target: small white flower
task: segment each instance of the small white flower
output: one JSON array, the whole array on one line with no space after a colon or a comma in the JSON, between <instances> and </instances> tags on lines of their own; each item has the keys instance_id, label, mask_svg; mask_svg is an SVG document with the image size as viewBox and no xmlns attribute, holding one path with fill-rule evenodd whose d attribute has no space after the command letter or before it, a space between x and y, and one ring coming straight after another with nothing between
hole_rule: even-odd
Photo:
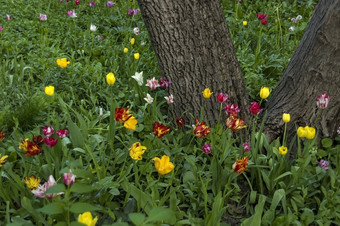
<instances>
[{"instance_id":1,"label":"small white flower","mask_svg":"<svg viewBox=\"0 0 340 226\"><path fill-rule=\"evenodd\" d=\"M147 95L144 99L148 104L152 104L154 99L152 98L150 94L147 93Z\"/></svg>"},{"instance_id":2,"label":"small white flower","mask_svg":"<svg viewBox=\"0 0 340 226\"><path fill-rule=\"evenodd\" d=\"M96 31L97 29L97 27L95 25L91 24L90 27L91 32L92 31Z\"/></svg>"},{"instance_id":3,"label":"small white flower","mask_svg":"<svg viewBox=\"0 0 340 226\"><path fill-rule=\"evenodd\" d=\"M297 21L302 19L302 16L300 15L299 14L296 18Z\"/></svg>"},{"instance_id":4,"label":"small white flower","mask_svg":"<svg viewBox=\"0 0 340 226\"><path fill-rule=\"evenodd\" d=\"M164 97L166 100L168 104L170 104L174 103L174 100L172 99L174 99L172 94L168 97Z\"/></svg>"},{"instance_id":5,"label":"small white flower","mask_svg":"<svg viewBox=\"0 0 340 226\"><path fill-rule=\"evenodd\" d=\"M294 31L295 29L292 25L289 29L289 31Z\"/></svg>"},{"instance_id":6,"label":"small white flower","mask_svg":"<svg viewBox=\"0 0 340 226\"><path fill-rule=\"evenodd\" d=\"M133 31L135 35L139 35L140 31L138 27L135 27L133 30Z\"/></svg>"},{"instance_id":7,"label":"small white flower","mask_svg":"<svg viewBox=\"0 0 340 226\"><path fill-rule=\"evenodd\" d=\"M137 81L138 85L141 86L143 85L143 71L139 73L137 71L134 76L130 76L133 78Z\"/></svg>"}]
</instances>

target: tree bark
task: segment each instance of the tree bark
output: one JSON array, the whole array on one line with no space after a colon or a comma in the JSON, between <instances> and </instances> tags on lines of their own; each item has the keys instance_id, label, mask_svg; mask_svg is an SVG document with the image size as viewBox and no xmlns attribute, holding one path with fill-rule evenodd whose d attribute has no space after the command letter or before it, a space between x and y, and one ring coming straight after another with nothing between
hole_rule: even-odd
<instances>
[{"instance_id":1,"label":"tree bark","mask_svg":"<svg viewBox=\"0 0 340 226\"><path fill-rule=\"evenodd\" d=\"M201 105L205 110L205 115L210 124L214 124L218 119L220 104L217 102L216 97L211 97L212 100L203 99L202 92L205 88L210 88L217 95L219 92L228 93L231 103L237 104L243 109L247 109L249 102L245 84L228 29L226 21L219 0L173 0L169 1L157 0L138 0L139 5L151 40L152 45L156 53L162 75L174 82L170 85L170 91L174 96L174 108L177 118L184 112L190 113L195 117L199 118ZM247 119L246 111L243 111L242 117Z\"/></svg>"},{"instance_id":2,"label":"tree bark","mask_svg":"<svg viewBox=\"0 0 340 226\"><path fill-rule=\"evenodd\" d=\"M296 127L301 126L314 126L316 120L318 109L316 105L316 99L321 93L326 92L331 98L328 107L323 110L316 126L319 133L319 137L335 137L336 129L340 124L340 22L340 0L321 0L317 6L315 11L307 27L306 31L289 64L283 76L268 102L266 108L268 114L265 129L266 135L271 141L283 133L283 128L282 113L291 113L291 123L288 123L288 134L292 135L296 133Z\"/></svg>"}]
</instances>

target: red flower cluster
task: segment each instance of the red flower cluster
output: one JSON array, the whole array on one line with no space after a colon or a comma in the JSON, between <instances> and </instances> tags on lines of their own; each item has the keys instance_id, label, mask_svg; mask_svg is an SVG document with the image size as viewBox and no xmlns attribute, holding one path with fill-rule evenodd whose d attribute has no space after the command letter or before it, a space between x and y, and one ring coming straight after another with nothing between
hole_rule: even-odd
<instances>
[{"instance_id":1,"label":"red flower cluster","mask_svg":"<svg viewBox=\"0 0 340 226\"><path fill-rule=\"evenodd\" d=\"M232 166L232 167L234 171L235 172L239 174L240 174L247 170L248 162L248 158L247 156L241 159L236 161Z\"/></svg>"},{"instance_id":2,"label":"red flower cluster","mask_svg":"<svg viewBox=\"0 0 340 226\"><path fill-rule=\"evenodd\" d=\"M32 156L36 155L40 153L42 148L37 144L34 142L28 140L28 138L26 139L21 141L21 144L19 146L20 149L24 151L26 156Z\"/></svg>"},{"instance_id":3,"label":"red flower cluster","mask_svg":"<svg viewBox=\"0 0 340 226\"><path fill-rule=\"evenodd\" d=\"M267 20L267 16L269 15L265 14L257 14L257 18L262 21L260 22L264 25L266 25L268 21Z\"/></svg>"},{"instance_id":4,"label":"red flower cluster","mask_svg":"<svg viewBox=\"0 0 340 226\"><path fill-rule=\"evenodd\" d=\"M170 127L167 127L163 124L158 123L160 122L155 122L153 125L153 132L156 137L160 138L167 134L170 130Z\"/></svg>"},{"instance_id":5,"label":"red flower cluster","mask_svg":"<svg viewBox=\"0 0 340 226\"><path fill-rule=\"evenodd\" d=\"M201 138L203 138L207 136L211 131L212 130L208 127L204 121L203 121L199 123L199 122L196 118L196 124L194 128L194 131L193 131L196 137Z\"/></svg>"}]
</instances>

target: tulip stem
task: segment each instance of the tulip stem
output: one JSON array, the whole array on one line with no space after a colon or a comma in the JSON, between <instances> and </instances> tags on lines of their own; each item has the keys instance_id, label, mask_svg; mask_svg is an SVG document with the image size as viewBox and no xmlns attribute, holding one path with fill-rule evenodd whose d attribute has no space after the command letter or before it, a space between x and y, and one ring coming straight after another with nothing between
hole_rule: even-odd
<instances>
[{"instance_id":1,"label":"tulip stem","mask_svg":"<svg viewBox=\"0 0 340 226\"><path fill-rule=\"evenodd\" d=\"M285 146L286 140L286 131L287 123L285 123L284 131L283 142L282 140L283 146Z\"/></svg>"},{"instance_id":2,"label":"tulip stem","mask_svg":"<svg viewBox=\"0 0 340 226\"><path fill-rule=\"evenodd\" d=\"M222 109L222 105L223 103L221 101L219 114L218 121L219 124L220 122Z\"/></svg>"}]
</instances>

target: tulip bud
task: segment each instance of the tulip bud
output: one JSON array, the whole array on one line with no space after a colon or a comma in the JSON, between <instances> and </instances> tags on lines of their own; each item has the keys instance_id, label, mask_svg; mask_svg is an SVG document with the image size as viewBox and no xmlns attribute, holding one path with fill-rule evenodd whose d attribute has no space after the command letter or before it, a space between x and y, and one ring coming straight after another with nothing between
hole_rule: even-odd
<instances>
[{"instance_id":1,"label":"tulip bud","mask_svg":"<svg viewBox=\"0 0 340 226\"><path fill-rule=\"evenodd\" d=\"M107 74L106 79L106 80L109 85L113 85L116 81L114 74L111 72Z\"/></svg>"},{"instance_id":2,"label":"tulip bud","mask_svg":"<svg viewBox=\"0 0 340 226\"><path fill-rule=\"evenodd\" d=\"M290 114L288 113L284 113L282 117L283 121L286 123L288 123L290 120Z\"/></svg>"}]
</instances>

